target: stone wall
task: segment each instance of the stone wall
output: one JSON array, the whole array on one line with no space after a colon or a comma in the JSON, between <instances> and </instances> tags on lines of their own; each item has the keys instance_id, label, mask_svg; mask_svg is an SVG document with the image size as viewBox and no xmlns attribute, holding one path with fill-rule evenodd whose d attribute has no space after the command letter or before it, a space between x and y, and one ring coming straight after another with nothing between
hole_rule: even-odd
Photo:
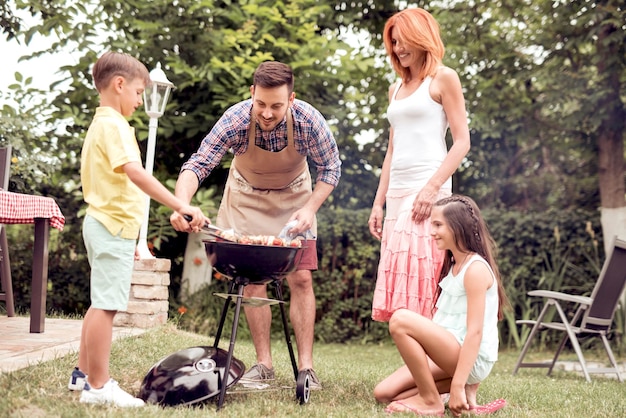
<instances>
[{"instance_id":1,"label":"stone wall","mask_svg":"<svg viewBox=\"0 0 626 418\"><path fill-rule=\"evenodd\" d=\"M171 261L167 259L144 259L135 261L133 276L131 280L131 286L127 311L120 311L115 315L114 326L118 326L142 328L149 328L167 323L169 304L169 294L168 287L170 283L170 275Z\"/></svg>"}]
</instances>

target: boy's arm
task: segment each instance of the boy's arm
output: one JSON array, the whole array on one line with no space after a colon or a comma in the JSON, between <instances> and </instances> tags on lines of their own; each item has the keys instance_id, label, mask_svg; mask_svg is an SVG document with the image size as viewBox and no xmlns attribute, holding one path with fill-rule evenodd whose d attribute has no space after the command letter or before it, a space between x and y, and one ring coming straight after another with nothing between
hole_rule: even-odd
<instances>
[{"instance_id":1,"label":"boy's arm","mask_svg":"<svg viewBox=\"0 0 626 418\"><path fill-rule=\"evenodd\" d=\"M205 224L208 220L198 207L193 207L175 196L153 176L147 173L141 164L137 162L130 162L123 165L124 172L128 175L129 179L153 199L184 215L189 215L194 219L189 223L195 232L199 231Z\"/></svg>"}]
</instances>

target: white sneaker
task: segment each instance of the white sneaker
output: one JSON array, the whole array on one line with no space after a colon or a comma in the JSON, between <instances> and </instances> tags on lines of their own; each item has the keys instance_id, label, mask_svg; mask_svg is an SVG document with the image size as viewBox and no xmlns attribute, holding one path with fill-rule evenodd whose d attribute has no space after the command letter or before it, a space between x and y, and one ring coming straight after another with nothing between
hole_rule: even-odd
<instances>
[{"instance_id":1,"label":"white sneaker","mask_svg":"<svg viewBox=\"0 0 626 418\"><path fill-rule=\"evenodd\" d=\"M115 380L111 379L101 388L97 390L86 385L81 394L80 401L82 403L99 404L105 404L123 407L140 407L145 405L144 400L134 397L119 387L118 383Z\"/></svg>"}]
</instances>

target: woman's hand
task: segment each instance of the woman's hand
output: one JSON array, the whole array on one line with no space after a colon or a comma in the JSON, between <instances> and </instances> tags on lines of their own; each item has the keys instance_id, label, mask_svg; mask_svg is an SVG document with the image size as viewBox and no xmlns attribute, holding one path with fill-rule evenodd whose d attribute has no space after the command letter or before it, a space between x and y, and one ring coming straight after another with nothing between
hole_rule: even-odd
<instances>
[{"instance_id":1,"label":"woman's hand","mask_svg":"<svg viewBox=\"0 0 626 418\"><path fill-rule=\"evenodd\" d=\"M373 206L368 222L370 232L376 239L381 240L382 236L383 216L383 211L382 207L378 206Z\"/></svg>"},{"instance_id":2,"label":"woman's hand","mask_svg":"<svg viewBox=\"0 0 626 418\"><path fill-rule=\"evenodd\" d=\"M430 216L433 204L436 202L438 195L439 191L435 188L427 184L425 187L420 190L415 199L413 204L412 215L412 219L418 224L423 222L427 220Z\"/></svg>"}]
</instances>

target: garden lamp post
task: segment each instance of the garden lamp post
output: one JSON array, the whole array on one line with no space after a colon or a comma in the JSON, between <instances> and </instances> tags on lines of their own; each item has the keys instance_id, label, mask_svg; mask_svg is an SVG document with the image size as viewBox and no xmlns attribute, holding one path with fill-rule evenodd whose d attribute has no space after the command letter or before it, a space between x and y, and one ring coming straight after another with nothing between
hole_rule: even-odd
<instances>
[{"instance_id":1,"label":"garden lamp post","mask_svg":"<svg viewBox=\"0 0 626 418\"><path fill-rule=\"evenodd\" d=\"M174 87L173 83L168 80L159 63L156 66L150 73L151 85L146 87L144 91L144 103L146 112L150 118L149 123L149 129L145 169L152 176L154 159L157 129L158 125L158 118L164 114L165 108L171 91ZM147 234L150 204L150 196L145 195L145 207L143 221L141 226L138 244L139 255L141 259L145 259L154 258L147 245Z\"/></svg>"}]
</instances>

